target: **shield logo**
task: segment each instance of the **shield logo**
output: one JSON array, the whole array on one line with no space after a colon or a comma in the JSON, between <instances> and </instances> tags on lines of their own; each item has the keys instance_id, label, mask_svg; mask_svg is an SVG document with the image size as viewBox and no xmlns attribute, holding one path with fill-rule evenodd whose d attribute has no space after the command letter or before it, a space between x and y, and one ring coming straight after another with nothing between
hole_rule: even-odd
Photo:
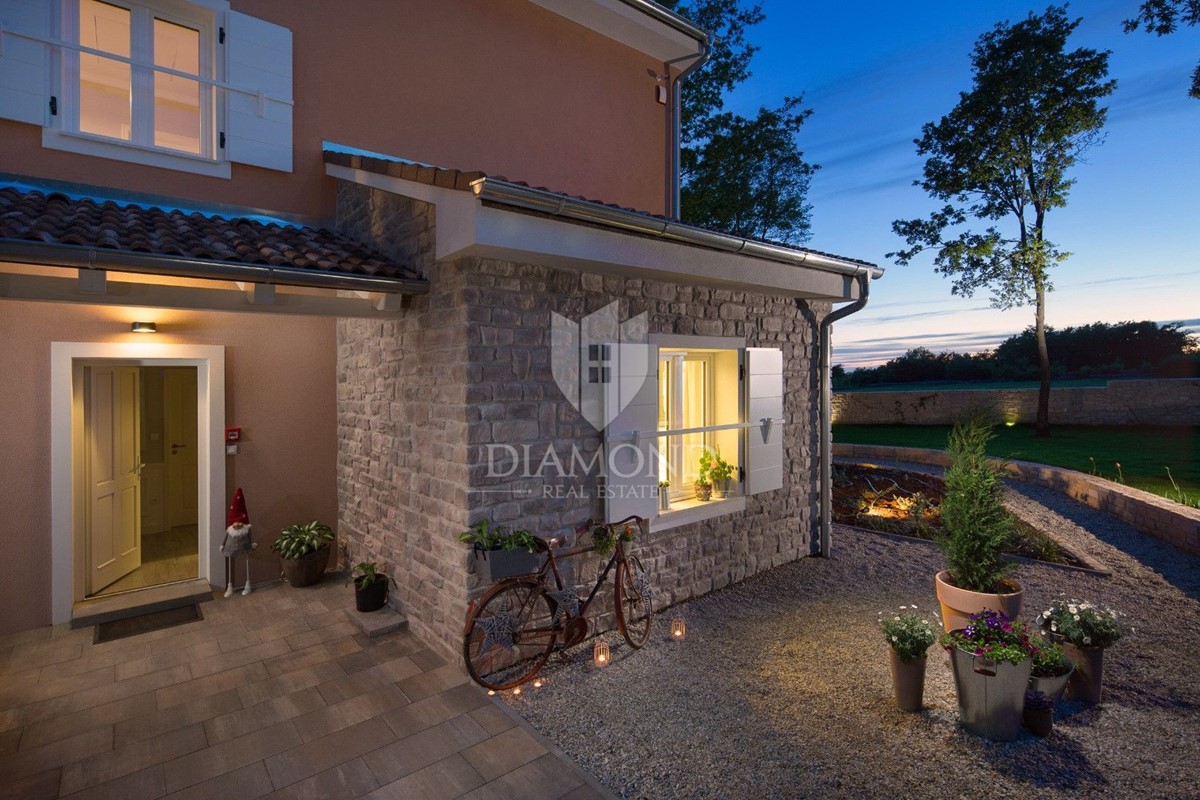
<instances>
[{"instance_id":1,"label":"shield logo","mask_svg":"<svg viewBox=\"0 0 1200 800\"><path fill-rule=\"evenodd\" d=\"M619 319L619 302L614 302L577 322L556 313L552 313L551 368L556 384L565 397L597 431L602 431L638 393L656 365L651 364L647 345L648 319L645 312L625 321Z\"/></svg>"}]
</instances>

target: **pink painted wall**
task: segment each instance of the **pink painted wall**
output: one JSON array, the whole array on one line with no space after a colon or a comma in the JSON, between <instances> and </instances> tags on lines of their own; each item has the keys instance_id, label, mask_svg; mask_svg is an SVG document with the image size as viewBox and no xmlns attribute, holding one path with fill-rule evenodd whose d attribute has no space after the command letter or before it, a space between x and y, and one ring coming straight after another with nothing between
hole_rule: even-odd
<instances>
[{"instance_id":1,"label":"pink painted wall","mask_svg":"<svg viewBox=\"0 0 1200 800\"><path fill-rule=\"evenodd\" d=\"M279 562L268 546L282 526L317 518L334 525L337 516L336 461L335 324L332 319L266 314L164 311L0 300L0 433L0 548L9 559L0 587L0 634L50 624L51 481L50 466L50 342L147 342L147 336L128 333L131 320L146 318L158 321L160 332L152 341L226 346L226 424L242 426L244 439L239 456L226 457L228 499L238 485L244 489L255 538L260 544L253 560L252 580L261 581L279 577Z\"/></svg>"},{"instance_id":2,"label":"pink painted wall","mask_svg":"<svg viewBox=\"0 0 1200 800\"><path fill-rule=\"evenodd\" d=\"M234 0L232 8L292 29L294 59L294 172L289 174L234 164L232 180L203 177L41 148L41 128L0 120L0 171L325 218L333 216L334 182L323 175L322 142L326 140L446 167L473 170L655 213L665 211L667 107L656 102L655 82L646 69L665 72L663 64L524 0L355 0L351 3L298 3L293 0Z\"/></svg>"}]
</instances>

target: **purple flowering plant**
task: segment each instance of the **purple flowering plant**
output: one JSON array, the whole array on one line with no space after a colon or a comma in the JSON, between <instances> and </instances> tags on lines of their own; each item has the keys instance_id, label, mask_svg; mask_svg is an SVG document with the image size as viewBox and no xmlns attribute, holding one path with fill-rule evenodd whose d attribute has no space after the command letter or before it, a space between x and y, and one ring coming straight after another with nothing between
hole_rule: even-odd
<instances>
[{"instance_id":1,"label":"purple flowering plant","mask_svg":"<svg viewBox=\"0 0 1200 800\"><path fill-rule=\"evenodd\" d=\"M992 661L1018 664L1037 655L1039 651L1039 643L1030 636L1023 623L1011 620L1002 612L986 610L971 616L967 626L942 634L939 642L947 651L957 649Z\"/></svg>"}]
</instances>

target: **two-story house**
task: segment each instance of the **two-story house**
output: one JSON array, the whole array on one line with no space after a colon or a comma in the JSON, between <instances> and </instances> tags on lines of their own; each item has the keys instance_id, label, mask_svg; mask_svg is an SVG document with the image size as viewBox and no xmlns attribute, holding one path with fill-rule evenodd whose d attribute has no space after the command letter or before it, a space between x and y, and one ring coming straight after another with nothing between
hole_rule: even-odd
<instances>
[{"instance_id":1,"label":"two-story house","mask_svg":"<svg viewBox=\"0 0 1200 800\"><path fill-rule=\"evenodd\" d=\"M353 559L385 562L397 581L396 598L416 632L444 653L457 652L465 603L478 588L458 533L480 519L550 534L572 529L589 517L650 517L640 548L663 603L686 599L821 548L820 501L829 322L832 303L859 301L877 269L860 261L705 230L676 222L678 85L707 52L705 32L647 0L364 0L343 4L240 0L3 0L0 15L0 472L5 512L0 540L14 560L0 588L1 632L70 621L91 598L177 580L223 586L225 513L235 488L244 489L255 534L254 581L279 576L269 543L282 526L315 518L330 522ZM724 496L702 501L693 488L699 452L719 450L736 472Z\"/></svg>"}]
</instances>

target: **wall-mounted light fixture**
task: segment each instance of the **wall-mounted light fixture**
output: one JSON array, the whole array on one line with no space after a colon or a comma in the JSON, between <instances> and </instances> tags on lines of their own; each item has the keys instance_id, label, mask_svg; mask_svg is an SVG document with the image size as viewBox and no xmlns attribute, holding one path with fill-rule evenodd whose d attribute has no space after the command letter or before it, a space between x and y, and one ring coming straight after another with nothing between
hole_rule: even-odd
<instances>
[{"instance_id":1,"label":"wall-mounted light fixture","mask_svg":"<svg viewBox=\"0 0 1200 800\"><path fill-rule=\"evenodd\" d=\"M157 332L157 327L155 322L136 321L131 324L131 331L135 333L144 333L153 334Z\"/></svg>"}]
</instances>

